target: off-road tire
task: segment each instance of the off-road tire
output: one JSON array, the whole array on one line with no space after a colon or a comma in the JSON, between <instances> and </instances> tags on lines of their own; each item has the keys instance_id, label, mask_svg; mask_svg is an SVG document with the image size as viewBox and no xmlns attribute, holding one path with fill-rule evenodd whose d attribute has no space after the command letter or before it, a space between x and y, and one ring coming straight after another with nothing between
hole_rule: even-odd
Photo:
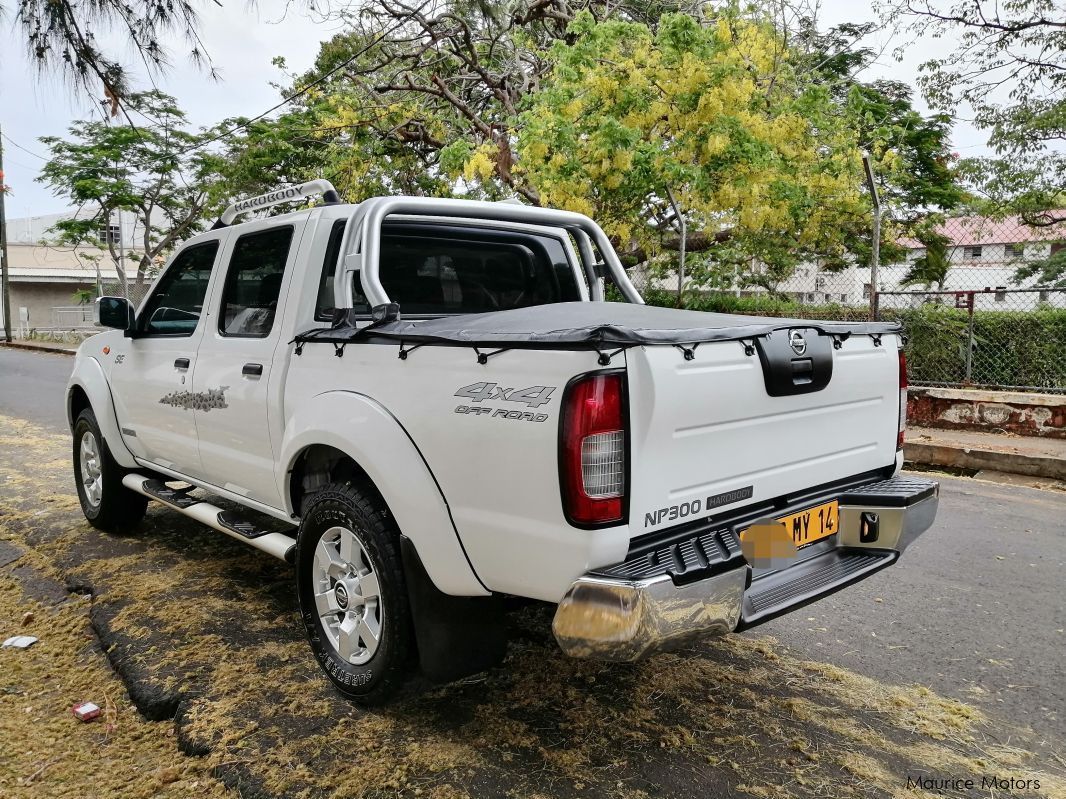
<instances>
[{"instance_id":1,"label":"off-road tire","mask_svg":"<svg viewBox=\"0 0 1066 799\"><path fill-rule=\"evenodd\" d=\"M372 706L386 703L404 684L410 675L414 645L413 628L400 551L400 532L380 497L369 487L351 483L334 483L315 493L306 503L298 534L295 564L297 589L302 622L314 655L334 686L346 697L361 705ZM325 534L339 527L353 533L377 578L380 602L380 635L376 650L365 663L355 664L342 657L327 628L315 599L316 587L321 590L323 581L332 579L315 570L316 551Z\"/></svg>"},{"instance_id":2,"label":"off-road tire","mask_svg":"<svg viewBox=\"0 0 1066 799\"><path fill-rule=\"evenodd\" d=\"M113 458L91 408L86 408L78 415L73 428L73 466L79 500L85 517L91 525L104 531L126 533L131 532L146 515L148 498L123 486L122 479L126 472ZM88 492L84 479L86 464L83 464L82 445L86 436L91 436L96 451L95 466L99 473L99 497L97 502L93 501Z\"/></svg>"}]
</instances>

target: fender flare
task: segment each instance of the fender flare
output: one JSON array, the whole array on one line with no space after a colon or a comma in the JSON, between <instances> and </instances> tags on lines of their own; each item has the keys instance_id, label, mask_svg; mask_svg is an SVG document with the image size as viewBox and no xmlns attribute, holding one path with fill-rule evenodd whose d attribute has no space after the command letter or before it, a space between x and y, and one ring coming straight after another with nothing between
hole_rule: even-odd
<instances>
[{"instance_id":1,"label":"fender flare","mask_svg":"<svg viewBox=\"0 0 1066 799\"><path fill-rule=\"evenodd\" d=\"M294 514L289 482L291 474L301 453L310 446L325 445L343 452L364 470L383 497L403 534L415 547L434 585L443 593L455 596L484 596L490 593L478 577L463 547L441 488L417 446L401 423L383 405L366 395L350 391L336 390L319 394L302 403L298 411L286 422L279 460L285 467L277 474L286 512Z\"/></svg>"},{"instance_id":2,"label":"fender flare","mask_svg":"<svg viewBox=\"0 0 1066 799\"><path fill-rule=\"evenodd\" d=\"M72 429L75 421L72 417L71 408L71 398L72 390L75 386L79 387L85 392L96 417L97 423L113 458L122 467L132 469L140 467L133 455L126 446L121 433L109 384L101 366L96 359L90 356L77 357L72 375L68 383L65 401L68 420Z\"/></svg>"}]
</instances>

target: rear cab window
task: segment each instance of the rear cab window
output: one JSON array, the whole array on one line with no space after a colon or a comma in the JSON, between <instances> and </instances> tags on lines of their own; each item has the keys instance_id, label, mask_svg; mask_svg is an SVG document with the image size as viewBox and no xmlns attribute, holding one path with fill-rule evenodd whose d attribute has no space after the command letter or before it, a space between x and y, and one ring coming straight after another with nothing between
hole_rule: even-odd
<instances>
[{"instance_id":1,"label":"rear cab window","mask_svg":"<svg viewBox=\"0 0 1066 799\"><path fill-rule=\"evenodd\" d=\"M379 278L390 299L400 305L401 312L409 316L437 316L506 310L582 299L581 291L565 247L558 238L522 232L412 223L386 223L382 231ZM331 229L324 260L315 313L316 322L333 321L333 282L346 220L338 220ZM370 315L371 308L356 280L352 307L357 313Z\"/></svg>"}]
</instances>

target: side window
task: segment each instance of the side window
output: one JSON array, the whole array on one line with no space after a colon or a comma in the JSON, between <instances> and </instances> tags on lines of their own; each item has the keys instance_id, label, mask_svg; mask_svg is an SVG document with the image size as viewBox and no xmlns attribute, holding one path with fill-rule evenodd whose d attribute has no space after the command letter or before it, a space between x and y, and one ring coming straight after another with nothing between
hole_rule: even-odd
<instances>
[{"instance_id":1,"label":"side window","mask_svg":"<svg viewBox=\"0 0 1066 799\"><path fill-rule=\"evenodd\" d=\"M219 246L218 241L211 241L187 248L178 254L153 291L140 317L140 331L146 335L161 335L190 336L195 330L201 314L213 263Z\"/></svg>"},{"instance_id":2,"label":"side window","mask_svg":"<svg viewBox=\"0 0 1066 799\"><path fill-rule=\"evenodd\" d=\"M284 226L247 234L237 239L230 260L222 297L219 330L224 336L262 338L268 336L273 325L283 277L294 232L293 226Z\"/></svg>"},{"instance_id":3,"label":"side window","mask_svg":"<svg viewBox=\"0 0 1066 799\"><path fill-rule=\"evenodd\" d=\"M315 310L315 320L319 322L332 322L335 305L334 298L334 280L340 257L340 250L347 219L340 219L335 221L331 229L324 257ZM362 291L357 276L353 290L353 307L366 313L371 311Z\"/></svg>"}]
</instances>

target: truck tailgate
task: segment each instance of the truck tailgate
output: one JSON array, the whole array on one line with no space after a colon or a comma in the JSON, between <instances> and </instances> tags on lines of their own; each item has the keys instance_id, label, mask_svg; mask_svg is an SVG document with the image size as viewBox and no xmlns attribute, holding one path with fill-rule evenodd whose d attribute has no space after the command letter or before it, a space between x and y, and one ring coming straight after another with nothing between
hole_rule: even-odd
<instances>
[{"instance_id":1,"label":"truck tailgate","mask_svg":"<svg viewBox=\"0 0 1066 799\"><path fill-rule=\"evenodd\" d=\"M630 528L633 536L826 483L894 464L899 410L897 336L888 333L876 345L877 337L853 335L838 349L829 348L832 374L824 388L807 387L806 392L771 397L761 350L740 341L705 342L686 358L681 347L640 346L627 351L631 434Z\"/></svg>"}]
</instances>

